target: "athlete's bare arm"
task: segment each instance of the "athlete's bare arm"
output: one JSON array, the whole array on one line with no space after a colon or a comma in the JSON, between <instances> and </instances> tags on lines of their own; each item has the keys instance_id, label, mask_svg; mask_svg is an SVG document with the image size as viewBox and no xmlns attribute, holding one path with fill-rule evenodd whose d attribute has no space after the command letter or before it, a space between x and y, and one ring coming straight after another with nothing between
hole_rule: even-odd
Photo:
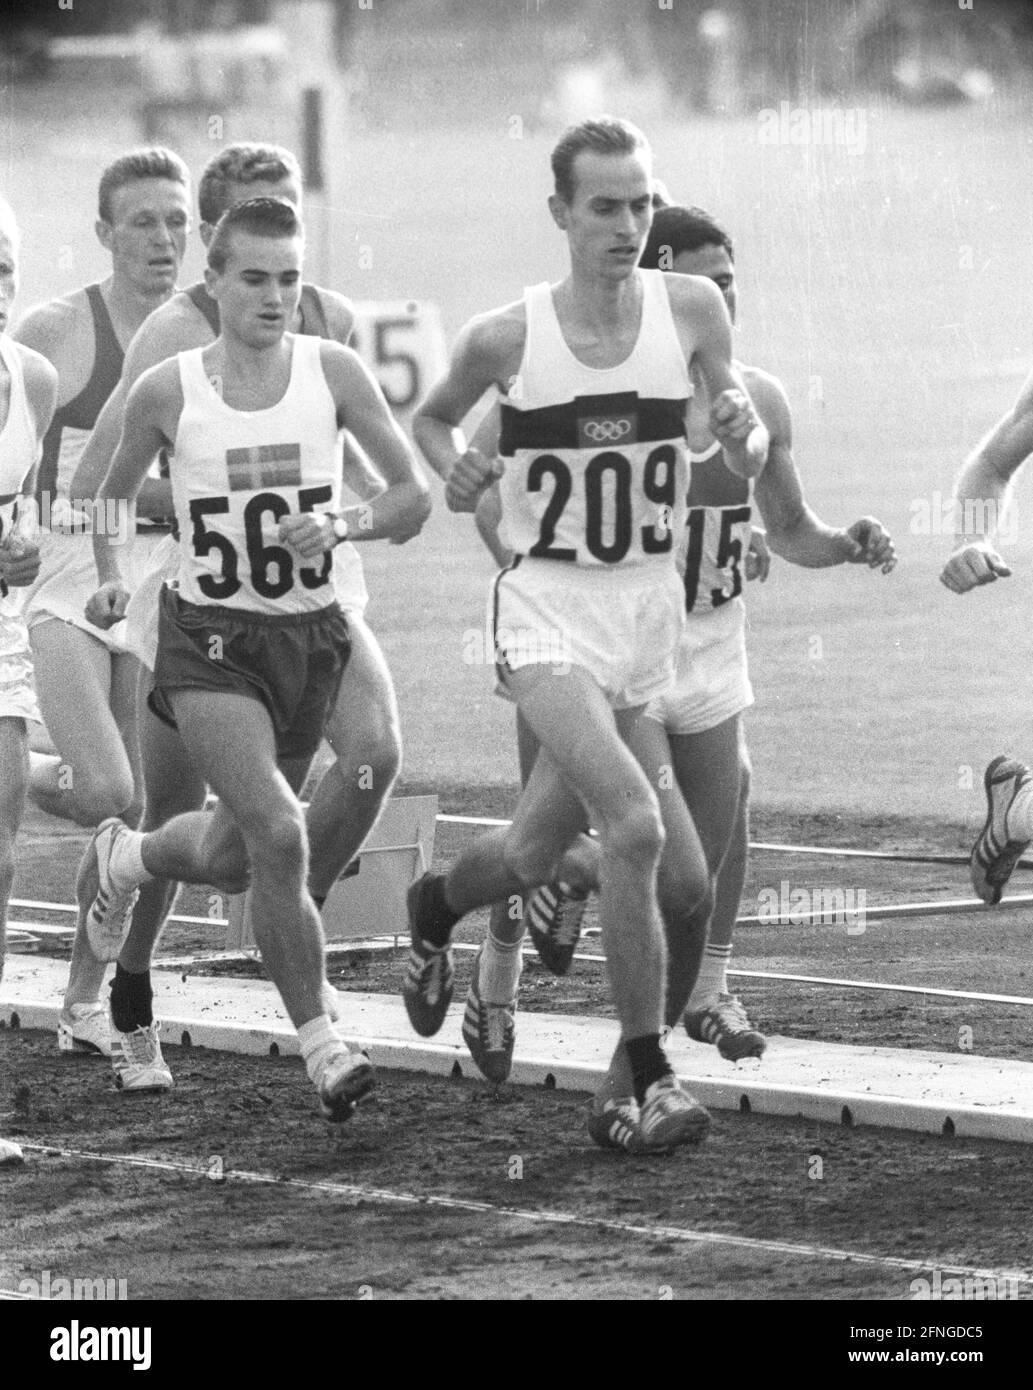
<instances>
[{"instance_id":1,"label":"athlete's bare arm","mask_svg":"<svg viewBox=\"0 0 1033 1390\"><path fill-rule=\"evenodd\" d=\"M119 442L128 395L131 389L144 373L181 351L204 345L211 340L211 334L194 307L185 297L178 296L148 317L135 334L126 352L120 381L102 409L84 449L69 487L69 497L86 500L97 495ZM167 480L144 479L137 506L143 515L165 517L173 513L171 486Z\"/></svg>"},{"instance_id":2,"label":"athlete's bare arm","mask_svg":"<svg viewBox=\"0 0 1033 1390\"><path fill-rule=\"evenodd\" d=\"M994 537L1007 502L1012 479L1033 451L1033 376L1032 372L1025 381L1013 406L980 442L966 460L955 484L956 515L960 515L961 524L980 525L986 529L961 532L961 542L948 559L941 576L941 582L955 593L964 593L970 589L1010 575L1011 571L994 546Z\"/></svg>"},{"instance_id":3,"label":"athlete's bare arm","mask_svg":"<svg viewBox=\"0 0 1033 1390\"><path fill-rule=\"evenodd\" d=\"M356 445L355 441L346 432L343 453L343 480L350 490L364 502L384 492L385 482L371 462ZM349 299L336 291L317 286L319 296L326 318L330 338L344 346L352 346L355 317L354 307Z\"/></svg>"},{"instance_id":4,"label":"athlete's bare arm","mask_svg":"<svg viewBox=\"0 0 1033 1390\"><path fill-rule=\"evenodd\" d=\"M178 364L174 360L163 362L143 374L129 391L120 439L110 466L97 494L99 499L114 499L130 508L139 494L153 459L163 447L170 447L174 438L183 403ZM108 528L97 528L92 538L101 590L112 590L108 613L113 623L124 615L129 593L125 590L118 561L120 547L125 544L126 537L108 533Z\"/></svg>"},{"instance_id":5,"label":"athlete's bare arm","mask_svg":"<svg viewBox=\"0 0 1033 1390\"><path fill-rule=\"evenodd\" d=\"M503 544L498 534L502 516L502 508L499 488L496 481L481 494L476 506L475 523L481 539L500 568L506 568L513 562L513 552ZM498 404L494 404L482 419L472 438L470 447L490 459L497 458L500 427L500 412Z\"/></svg>"},{"instance_id":6,"label":"athlete's bare arm","mask_svg":"<svg viewBox=\"0 0 1033 1390\"><path fill-rule=\"evenodd\" d=\"M770 441L767 464L755 483L755 500L765 523L767 543L781 558L802 567L828 567L846 563L864 563L887 574L895 567L896 557L891 537L874 517L863 517L845 529L833 528L820 519L806 502L792 451L792 419L789 403L779 380L757 369L745 368L741 371L759 415L769 430Z\"/></svg>"},{"instance_id":7,"label":"athlete's bare arm","mask_svg":"<svg viewBox=\"0 0 1033 1390\"><path fill-rule=\"evenodd\" d=\"M756 478L764 467L768 444L768 431L758 417L743 382L733 367L731 352L731 324L721 292L712 281L704 277L668 273L664 278L676 326L690 365L697 365L711 401L709 425L712 433L722 444L726 466L741 478Z\"/></svg>"},{"instance_id":8,"label":"athlete's bare arm","mask_svg":"<svg viewBox=\"0 0 1033 1390\"><path fill-rule=\"evenodd\" d=\"M14 348L21 360L28 405L34 421L37 444L41 444L52 419L56 406L58 387L58 372L44 356L22 344L16 343ZM9 587L24 587L33 583L38 575L40 564L40 552L37 544L19 538L15 545L6 538L0 545L0 582ZM34 486L35 464L23 481L20 489L25 496L31 496Z\"/></svg>"},{"instance_id":9,"label":"athlete's bare arm","mask_svg":"<svg viewBox=\"0 0 1033 1390\"><path fill-rule=\"evenodd\" d=\"M81 290L72 294L31 308L20 321L11 334L13 339L41 355L56 368L58 375L57 405L64 405L73 399L85 386L92 371L95 346L94 328L87 298Z\"/></svg>"},{"instance_id":10,"label":"athlete's bare arm","mask_svg":"<svg viewBox=\"0 0 1033 1390\"><path fill-rule=\"evenodd\" d=\"M475 511L479 495L500 475L497 463L476 448L468 448L458 427L469 412L492 386L508 392L521 359L526 331L523 303L519 302L470 321L461 332L444 379L435 385L413 418L413 435L432 468L446 481L446 502L452 511Z\"/></svg>"},{"instance_id":11,"label":"athlete's bare arm","mask_svg":"<svg viewBox=\"0 0 1033 1390\"><path fill-rule=\"evenodd\" d=\"M382 493L360 506L347 508L341 513L347 522L350 540L408 539L418 533L430 512L431 503L426 479L405 436L394 417L375 378L355 352L336 343L324 340L319 346L326 379L337 406L339 425L354 434L361 448L369 454L388 485ZM319 518L305 514L283 518L279 526L280 537L309 559L327 547L328 526Z\"/></svg>"}]
</instances>

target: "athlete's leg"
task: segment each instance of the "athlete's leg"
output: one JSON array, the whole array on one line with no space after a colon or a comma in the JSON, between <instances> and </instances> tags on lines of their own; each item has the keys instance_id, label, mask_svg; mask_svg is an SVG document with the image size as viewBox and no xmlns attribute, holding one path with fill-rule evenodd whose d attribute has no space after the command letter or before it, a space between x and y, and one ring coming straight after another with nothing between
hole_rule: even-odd
<instances>
[{"instance_id":1,"label":"athlete's leg","mask_svg":"<svg viewBox=\"0 0 1033 1390\"><path fill-rule=\"evenodd\" d=\"M145 801L144 830L153 830L174 816L204 807L205 785L192 765L177 732L153 715L145 702L151 674L134 660L138 675L137 688L138 713L134 723L140 730L141 772ZM133 913L132 925L118 958L122 970L141 976L149 969L153 951L175 897L178 884L156 878L143 884ZM70 1022L73 1006L97 1003L108 963L99 961L91 950L85 928L85 914L80 914L73 946L69 979L64 1001L65 1023ZM129 1002L137 1024L150 1023L150 981L140 980Z\"/></svg>"},{"instance_id":2,"label":"athlete's leg","mask_svg":"<svg viewBox=\"0 0 1033 1390\"><path fill-rule=\"evenodd\" d=\"M667 965L664 1022L670 1027L678 1022L686 1005L704 948L712 903L711 878L697 830L676 779L672 749L665 728L655 720L644 717L637 721L629 743L651 785L657 790L666 839L657 874L658 899L665 930ZM626 1097L632 1093L632 1076L625 1049L618 1045L610 1064L604 1089L605 1096Z\"/></svg>"},{"instance_id":3,"label":"athlete's leg","mask_svg":"<svg viewBox=\"0 0 1033 1390\"><path fill-rule=\"evenodd\" d=\"M0 978L2 978L5 955L7 914L15 867L15 840L24 810L29 771L28 741L24 719L4 716L0 718Z\"/></svg>"},{"instance_id":4,"label":"athlete's leg","mask_svg":"<svg viewBox=\"0 0 1033 1390\"><path fill-rule=\"evenodd\" d=\"M307 816L310 851L310 889L318 904L326 897L343 868L354 859L376 821L402 766L397 702L387 664L372 632L358 614L347 614L352 647L336 701L324 732L337 758L324 774L312 797Z\"/></svg>"},{"instance_id":5,"label":"athlete's leg","mask_svg":"<svg viewBox=\"0 0 1033 1390\"><path fill-rule=\"evenodd\" d=\"M637 709L613 713L597 683L578 666L562 676L538 665L512 672L509 681L526 720L543 745L528 790L542 770L582 803L601 843L600 916L604 951L624 1041L661 1033L664 982L664 945L656 893L656 873L664 838L657 797L626 742L642 712ZM538 827L528 823L523 797L506 844L507 859L527 887L545 880L561 846L544 839ZM571 827L580 831L583 821Z\"/></svg>"},{"instance_id":6,"label":"athlete's leg","mask_svg":"<svg viewBox=\"0 0 1033 1390\"><path fill-rule=\"evenodd\" d=\"M678 1021L685 1006L702 957L712 905L711 876L697 827L678 783L672 747L665 729L655 720L644 718L639 721L632 738L632 747L652 786L657 789L666 838L658 872L658 894L666 935L668 965L665 1022L671 1026Z\"/></svg>"},{"instance_id":7,"label":"athlete's leg","mask_svg":"<svg viewBox=\"0 0 1033 1390\"><path fill-rule=\"evenodd\" d=\"M46 811L91 826L108 817L125 813L134 801L133 770L112 705L112 658L104 643L71 624L55 618L37 624L30 629L39 704L48 730L58 752L58 758L39 759L30 779L30 796ZM126 693L121 680L118 693Z\"/></svg>"},{"instance_id":8,"label":"athlete's leg","mask_svg":"<svg viewBox=\"0 0 1033 1390\"><path fill-rule=\"evenodd\" d=\"M240 878L250 862L253 891L252 920L256 940L293 1023L299 1028L323 1014L324 951L320 918L307 889L308 849L302 808L276 758L272 726L266 709L256 700L235 693L177 689L168 694L177 724L195 765L219 798L219 807L211 817L195 813L180 817L142 839L139 851L144 870L155 876L240 888ZM231 818L237 831L235 836L226 823Z\"/></svg>"},{"instance_id":9,"label":"athlete's leg","mask_svg":"<svg viewBox=\"0 0 1033 1390\"><path fill-rule=\"evenodd\" d=\"M740 791L724 856L717 865L714 901L706 950L689 1006L694 1009L702 1008L728 992L726 972L731 955L734 928L739 912L748 856L749 797L751 770L748 753L740 730L737 742Z\"/></svg>"},{"instance_id":10,"label":"athlete's leg","mask_svg":"<svg viewBox=\"0 0 1033 1390\"><path fill-rule=\"evenodd\" d=\"M767 1046L765 1036L753 1027L740 1001L728 990L727 971L731 956L733 930L738 913L747 862L750 765L743 734L741 717L737 715L702 733L672 737L679 779L699 821L699 829L715 881L714 904L706 947L684 1015L687 1030L694 1039L716 1045L722 1056L732 1061L761 1056Z\"/></svg>"}]
</instances>

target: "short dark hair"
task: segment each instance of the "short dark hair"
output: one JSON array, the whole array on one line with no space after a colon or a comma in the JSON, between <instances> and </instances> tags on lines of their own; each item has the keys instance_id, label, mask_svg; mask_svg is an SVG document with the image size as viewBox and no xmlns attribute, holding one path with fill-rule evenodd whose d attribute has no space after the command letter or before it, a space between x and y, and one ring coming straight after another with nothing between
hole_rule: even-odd
<instances>
[{"instance_id":1,"label":"short dark hair","mask_svg":"<svg viewBox=\"0 0 1033 1390\"><path fill-rule=\"evenodd\" d=\"M631 154L640 149L651 157L651 148L645 134L630 122L610 116L601 116L577 124L566 130L552 152L551 162L556 194L567 203L572 202L576 191L573 166L577 156L586 149L604 155Z\"/></svg>"},{"instance_id":2,"label":"short dark hair","mask_svg":"<svg viewBox=\"0 0 1033 1390\"><path fill-rule=\"evenodd\" d=\"M167 148L155 146L132 150L114 161L103 171L98 188L98 217L104 222L111 223L113 214L113 196L120 188L137 181L148 179L165 179L180 183L189 189L190 178L188 169L180 157Z\"/></svg>"},{"instance_id":3,"label":"short dark hair","mask_svg":"<svg viewBox=\"0 0 1033 1390\"><path fill-rule=\"evenodd\" d=\"M293 177L301 186L302 174L297 159L288 149L275 145L242 142L227 146L206 163L198 187L199 216L203 222L214 227L230 205L230 185L246 185L256 181L276 182Z\"/></svg>"},{"instance_id":4,"label":"short dark hair","mask_svg":"<svg viewBox=\"0 0 1033 1390\"><path fill-rule=\"evenodd\" d=\"M658 269L665 250L669 260L686 251L695 251L709 245L722 246L727 252L730 260L734 261L734 250L732 240L726 229L706 211L697 207L667 206L655 211L651 228L638 263L643 268Z\"/></svg>"},{"instance_id":5,"label":"short dark hair","mask_svg":"<svg viewBox=\"0 0 1033 1390\"><path fill-rule=\"evenodd\" d=\"M254 235L272 238L299 237L304 235L302 223L294 206L287 199L263 197L245 201L230 208L219 219L207 253L209 267L220 273L224 270L228 255L229 238L235 230L245 231Z\"/></svg>"}]
</instances>

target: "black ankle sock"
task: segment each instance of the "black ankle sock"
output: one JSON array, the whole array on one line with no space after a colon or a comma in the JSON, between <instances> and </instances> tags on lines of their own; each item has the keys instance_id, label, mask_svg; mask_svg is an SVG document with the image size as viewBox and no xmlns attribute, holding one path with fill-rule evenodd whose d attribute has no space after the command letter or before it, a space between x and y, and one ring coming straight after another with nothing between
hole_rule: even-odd
<instances>
[{"instance_id":1,"label":"black ankle sock","mask_svg":"<svg viewBox=\"0 0 1033 1390\"><path fill-rule=\"evenodd\" d=\"M641 1105L647 1089L655 1082L672 1071L662 1049L659 1034L648 1034L626 1040L624 1044L631 1067L636 1101Z\"/></svg>"},{"instance_id":2,"label":"black ankle sock","mask_svg":"<svg viewBox=\"0 0 1033 1390\"><path fill-rule=\"evenodd\" d=\"M149 970L139 973L131 973L116 964L116 972L111 984L111 1008L114 1027L120 1032L131 1033L141 1026L147 1027L153 1022L152 1005L152 990Z\"/></svg>"},{"instance_id":3,"label":"black ankle sock","mask_svg":"<svg viewBox=\"0 0 1033 1390\"><path fill-rule=\"evenodd\" d=\"M452 929L461 917L448 906L445 896L445 875L439 875L429 879L423 891L419 905L418 926L420 937L428 945L442 949L448 945Z\"/></svg>"}]
</instances>

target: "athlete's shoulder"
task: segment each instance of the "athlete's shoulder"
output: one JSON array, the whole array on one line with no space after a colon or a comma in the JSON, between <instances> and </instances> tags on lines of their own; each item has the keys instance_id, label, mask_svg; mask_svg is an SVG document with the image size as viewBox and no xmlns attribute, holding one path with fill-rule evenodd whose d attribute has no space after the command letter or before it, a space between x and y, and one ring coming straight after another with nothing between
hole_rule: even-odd
<instances>
[{"instance_id":1,"label":"athlete's shoulder","mask_svg":"<svg viewBox=\"0 0 1033 1390\"><path fill-rule=\"evenodd\" d=\"M130 390L130 398L137 406L163 403L182 395L178 354L150 367L141 373Z\"/></svg>"},{"instance_id":2,"label":"athlete's shoulder","mask_svg":"<svg viewBox=\"0 0 1033 1390\"><path fill-rule=\"evenodd\" d=\"M33 306L22 316L12 334L13 339L33 349L51 361L55 361L61 354L75 348L77 341L92 336L93 326L92 313L86 289L82 288Z\"/></svg>"},{"instance_id":3,"label":"athlete's shoulder","mask_svg":"<svg viewBox=\"0 0 1033 1390\"><path fill-rule=\"evenodd\" d=\"M144 372L181 352L209 345L215 338L206 319L186 293L179 292L152 312L139 327L127 349L123 371L123 380L131 384Z\"/></svg>"},{"instance_id":4,"label":"athlete's shoulder","mask_svg":"<svg viewBox=\"0 0 1033 1390\"><path fill-rule=\"evenodd\" d=\"M19 359L22 369L27 400L38 425L44 430L48 427L56 404L58 388L58 373L52 362L41 353L22 343L12 341L11 345Z\"/></svg>"},{"instance_id":5,"label":"athlete's shoulder","mask_svg":"<svg viewBox=\"0 0 1033 1390\"><path fill-rule=\"evenodd\" d=\"M720 291L715 283L708 277L682 274L675 272L662 272L672 310L679 313L689 313L703 311L711 311L719 305L723 308L724 302Z\"/></svg>"},{"instance_id":6,"label":"athlete's shoulder","mask_svg":"<svg viewBox=\"0 0 1033 1390\"><path fill-rule=\"evenodd\" d=\"M522 352L527 333L527 319L524 301L520 300L471 318L461 330L459 344L466 352L492 360L506 360L516 351Z\"/></svg>"},{"instance_id":7,"label":"athlete's shoulder","mask_svg":"<svg viewBox=\"0 0 1033 1390\"><path fill-rule=\"evenodd\" d=\"M355 320L355 312L353 302L340 292L315 285L305 285L317 296L324 315L330 340L346 345L353 331Z\"/></svg>"},{"instance_id":8,"label":"athlete's shoulder","mask_svg":"<svg viewBox=\"0 0 1033 1390\"><path fill-rule=\"evenodd\" d=\"M788 397L781 381L771 373L764 369L735 362L750 397L764 422L772 432L782 435L787 433L787 426L791 425L791 412Z\"/></svg>"}]
</instances>

